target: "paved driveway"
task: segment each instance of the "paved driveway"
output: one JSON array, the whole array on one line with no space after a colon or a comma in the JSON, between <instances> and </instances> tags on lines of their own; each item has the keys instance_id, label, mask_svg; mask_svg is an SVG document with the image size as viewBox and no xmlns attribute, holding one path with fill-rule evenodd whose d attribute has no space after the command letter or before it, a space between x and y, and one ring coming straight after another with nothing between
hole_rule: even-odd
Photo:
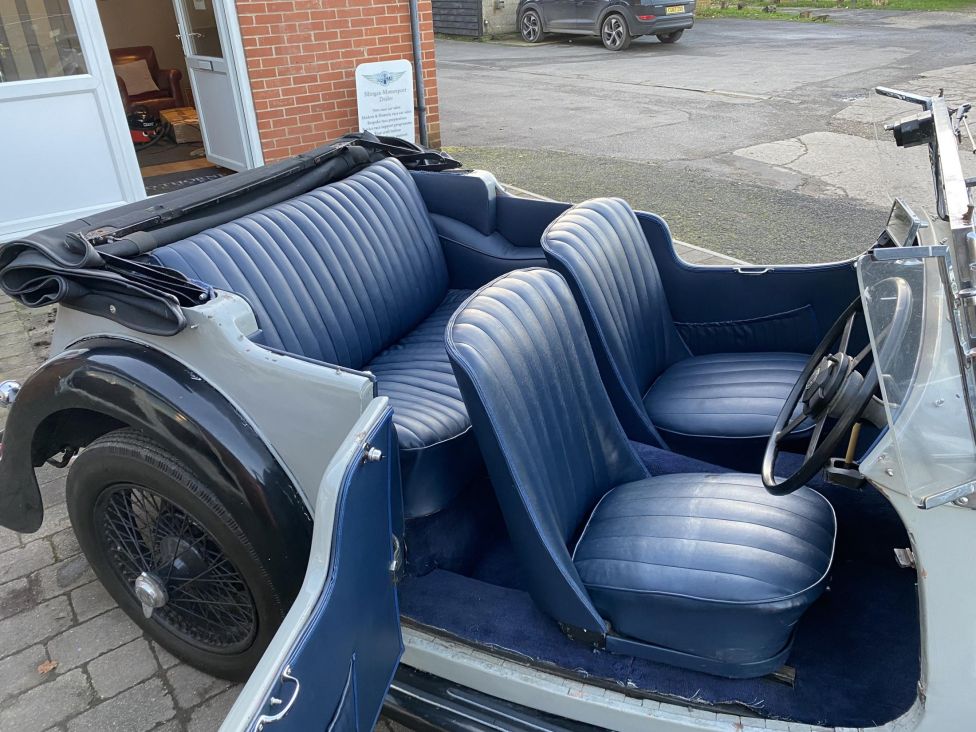
<instances>
[{"instance_id":1,"label":"paved driveway","mask_svg":"<svg viewBox=\"0 0 976 732\"><path fill-rule=\"evenodd\" d=\"M812 261L846 257L862 250L877 237L892 194L927 203L931 196L924 149L897 150L880 124L891 116L912 113L911 107L874 96L875 85L894 85L976 99L976 15L953 13L897 13L864 10L834 14L831 24L721 20L701 21L673 47L641 38L625 53L607 53L595 39L560 40L543 45L439 41L437 49L444 145L456 147L462 161L492 170L513 184L563 200L614 193L663 214L681 239L754 262Z\"/></svg>"}]
</instances>

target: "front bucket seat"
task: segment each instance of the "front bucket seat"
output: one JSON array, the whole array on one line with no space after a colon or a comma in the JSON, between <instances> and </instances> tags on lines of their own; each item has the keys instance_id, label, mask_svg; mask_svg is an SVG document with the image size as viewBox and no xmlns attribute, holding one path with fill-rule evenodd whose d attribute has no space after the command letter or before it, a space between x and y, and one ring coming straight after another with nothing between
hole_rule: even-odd
<instances>
[{"instance_id":1,"label":"front bucket seat","mask_svg":"<svg viewBox=\"0 0 976 732\"><path fill-rule=\"evenodd\" d=\"M530 269L503 276L475 293L452 317L446 332L447 350L517 554L526 573L533 600L570 635L608 650L739 679L765 675L785 663L798 620L824 590L833 554L837 522L829 502L808 487L778 498L765 491L758 476L742 474L676 474L652 477L635 454L607 396L573 296L563 277L550 269Z\"/></svg>"},{"instance_id":2,"label":"front bucket seat","mask_svg":"<svg viewBox=\"0 0 976 732\"><path fill-rule=\"evenodd\" d=\"M610 397L629 435L636 441L670 447L676 451L737 469L758 469L762 453L780 411L810 355L795 353L717 353L694 357L682 341L675 326L650 246L631 207L621 199L601 198L580 203L560 215L543 234L542 245L550 265L566 277L576 297ZM814 426L794 432L795 439L806 439Z\"/></svg>"}]
</instances>

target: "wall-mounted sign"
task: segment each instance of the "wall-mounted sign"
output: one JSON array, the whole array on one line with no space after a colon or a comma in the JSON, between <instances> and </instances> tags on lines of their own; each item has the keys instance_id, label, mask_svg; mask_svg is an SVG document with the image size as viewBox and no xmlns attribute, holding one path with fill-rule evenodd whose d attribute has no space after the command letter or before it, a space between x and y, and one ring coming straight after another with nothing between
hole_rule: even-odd
<instances>
[{"instance_id":1,"label":"wall-mounted sign","mask_svg":"<svg viewBox=\"0 0 976 732\"><path fill-rule=\"evenodd\" d=\"M360 129L379 135L400 137L415 143L413 76L411 63L405 59L388 61L365 63L356 67L356 83L359 125Z\"/></svg>"}]
</instances>

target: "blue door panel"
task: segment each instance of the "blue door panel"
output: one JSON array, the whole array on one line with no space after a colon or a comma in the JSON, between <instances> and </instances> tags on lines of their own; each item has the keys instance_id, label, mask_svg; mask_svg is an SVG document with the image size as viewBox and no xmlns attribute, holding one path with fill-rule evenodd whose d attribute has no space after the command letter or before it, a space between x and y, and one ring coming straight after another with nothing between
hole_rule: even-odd
<instances>
[{"instance_id":1,"label":"blue door panel","mask_svg":"<svg viewBox=\"0 0 976 732\"><path fill-rule=\"evenodd\" d=\"M281 720L265 723L264 732L307 732L311 730L372 731L403 650L396 587L391 565L393 558L393 532L403 524L399 516L394 520L393 514L400 504L400 483L398 449L392 423L392 411L388 411L366 443L381 450L384 457L377 462L359 461L348 469L339 495L328 580L310 621L285 664L293 681L284 676L272 689L262 711L263 715L277 715L295 698Z\"/></svg>"},{"instance_id":2,"label":"blue door panel","mask_svg":"<svg viewBox=\"0 0 976 732\"><path fill-rule=\"evenodd\" d=\"M852 261L825 264L765 267L703 267L689 265L677 257L666 224L656 215L639 212L638 217L657 264L673 319L689 331L700 328L712 330L724 324L731 330L723 337L735 339L735 331L754 329L763 338L753 346L747 342L738 347L721 346L731 351L782 350L803 350L794 342L799 335L809 344L817 344L835 320L859 293L856 273ZM854 333L855 345L867 343L866 332ZM791 333L792 328L802 328L808 331L802 334ZM693 337L703 339L708 333L702 332Z\"/></svg>"},{"instance_id":3,"label":"blue door panel","mask_svg":"<svg viewBox=\"0 0 976 732\"><path fill-rule=\"evenodd\" d=\"M358 690L356 682L356 660L355 655L351 660L345 686L335 715L327 727L328 732L356 732L360 729L358 713Z\"/></svg>"}]
</instances>

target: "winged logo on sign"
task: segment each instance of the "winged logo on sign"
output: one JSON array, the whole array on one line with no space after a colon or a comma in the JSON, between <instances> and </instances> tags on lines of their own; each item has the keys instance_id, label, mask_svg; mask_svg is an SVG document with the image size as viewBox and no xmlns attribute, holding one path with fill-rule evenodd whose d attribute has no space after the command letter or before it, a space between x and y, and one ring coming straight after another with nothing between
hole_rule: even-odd
<instances>
[{"instance_id":1,"label":"winged logo on sign","mask_svg":"<svg viewBox=\"0 0 976 732\"><path fill-rule=\"evenodd\" d=\"M391 72L387 70L384 70L375 74L364 74L363 76L370 81L384 87L388 86L401 78L406 73L405 71Z\"/></svg>"}]
</instances>

